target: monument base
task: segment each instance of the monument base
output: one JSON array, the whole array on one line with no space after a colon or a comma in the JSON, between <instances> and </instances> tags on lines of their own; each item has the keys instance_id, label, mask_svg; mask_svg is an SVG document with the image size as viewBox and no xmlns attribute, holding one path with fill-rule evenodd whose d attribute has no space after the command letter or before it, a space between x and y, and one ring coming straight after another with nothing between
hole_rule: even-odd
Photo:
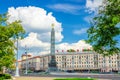
<instances>
[{"instance_id":1,"label":"monument base","mask_svg":"<svg viewBox=\"0 0 120 80\"><path fill-rule=\"evenodd\" d=\"M48 65L49 69L47 70L50 72L54 72L58 71L57 67L57 63L55 59L55 56L51 56L51 59L49 64Z\"/></svg>"}]
</instances>

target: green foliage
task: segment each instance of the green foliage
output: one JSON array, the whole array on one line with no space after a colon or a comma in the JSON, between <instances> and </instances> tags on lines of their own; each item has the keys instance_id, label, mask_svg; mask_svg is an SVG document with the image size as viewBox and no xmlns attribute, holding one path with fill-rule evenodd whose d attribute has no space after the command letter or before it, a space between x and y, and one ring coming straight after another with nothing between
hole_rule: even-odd
<instances>
[{"instance_id":1,"label":"green foliage","mask_svg":"<svg viewBox=\"0 0 120 80\"><path fill-rule=\"evenodd\" d=\"M84 49L81 51L93 51L90 49Z\"/></svg>"},{"instance_id":2,"label":"green foliage","mask_svg":"<svg viewBox=\"0 0 120 80\"><path fill-rule=\"evenodd\" d=\"M69 49L69 50L66 51L68 52L77 52L73 49Z\"/></svg>"},{"instance_id":3,"label":"green foliage","mask_svg":"<svg viewBox=\"0 0 120 80\"><path fill-rule=\"evenodd\" d=\"M18 38L22 38L25 32L20 23L20 21L16 21L12 23L7 23L7 18L9 18L5 15L1 14L0 17L0 72L2 69L2 67L11 68L9 67L13 66L14 60L15 62L15 56L14 58L15 54L14 51L16 48L14 45L16 39Z\"/></svg>"},{"instance_id":4,"label":"green foliage","mask_svg":"<svg viewBox=\"0 0 120 80\"><path fill-rule=\"evenodd\" d=\"M11 79L12 78L10 74L0 74L0 80Z\"/></svg>"},{"instance_id":5,"label":"green foliage","mask_svg":"<svg viewBox=\"0 0 120 80\"><path fill-rule=\"evenodd\" d=\"M32 70L28 70L28 73L33 73L33 71Z\"/></svg>"},{"instance_id":6,"label":"green foliage","mask_svg":"<svg viewBox=\"0 0 120 80\"><path fill-rule=\"evenodd\" d=\"M120 0L105 0L107 1L103 4L106 6L101 6L99 9L99 11L97 15L97 17L96 15L91 23L91 27L90 27L87 32L88 34L88 38L87 42L91 43L91 44L93 47L94 51L96 51L96 52L104 55L105 56L116 54L118 54L120 52L120 48L117 46L118 42L119 41L115 38L120 35L120 27L115 26L119 23L120 23L120 8L119 3L120 5Z\"/></svg>"},{"instance_id":7,"label":"green foliage","mask_svg":"<svg viewBox=\"0 0 120 80\"><path fill-rule=\"evenodd\" d=\"M56 80L95 80L97 79L87 78L62 78L58 79L53 79Z\"/></svg>"}]
</instances>

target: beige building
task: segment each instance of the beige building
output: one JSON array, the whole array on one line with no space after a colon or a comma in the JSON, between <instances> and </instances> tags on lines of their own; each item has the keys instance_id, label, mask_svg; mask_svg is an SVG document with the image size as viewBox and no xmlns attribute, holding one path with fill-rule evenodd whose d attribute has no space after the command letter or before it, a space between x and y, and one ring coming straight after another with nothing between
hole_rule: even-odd
<instances>
[{"instance_id":1,"label":"beige building","mask_svg":"<svg viewBox=\"0 0 120 80\"><path fill-rule=\"evenodd\" d=\"M117 54L112 56L105 57L101 56L103 55L97 54L94 52L90 52L84 51L86 52L65 52L57 53L55 54L58 70L66 71L70 71L72 70L82 72L93 71L108 72L117 72L118 70L118 58ZM29 55L29 58L28 56L26 60L26 55L22 55L22 60L20 61L21 63L21 69L24 70L26 69L26 64L27 62L27 67L29 70L36 71L44 71L48 70L48 64L50 60L50 56L49 54L47 55L35 56L33 57Z\"/></svg>"}]
</instances>

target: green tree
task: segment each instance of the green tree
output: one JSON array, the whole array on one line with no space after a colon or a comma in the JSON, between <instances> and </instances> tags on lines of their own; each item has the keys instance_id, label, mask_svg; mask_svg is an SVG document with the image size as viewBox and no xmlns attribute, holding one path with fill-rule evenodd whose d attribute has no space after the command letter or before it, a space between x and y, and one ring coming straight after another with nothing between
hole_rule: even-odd
<instances>
[{"instance_id":1,"label":"green tree","mask_svg":"<svg viewBox=\"0 0 120 80\"><path fill-rule=\"evenodd\" d=\"M93 51L90 49L84 49L81 51Z\"/></svg>"},{"instance_id":2,"label":"green tree","mask_svg":"<svg viewBox=\"0 0 120 80\"><path fill-rule=\"evenodd\" d=\"M69 50L66 51L68 52L77 52L73 49L69 49Z\"/></svg>"},{"instance_id":3,"label":"green tree","mask_svg":"<svg viewBox=\"0 0 120 80\"><path fill-rule=\"evenodd\" d=\"M15 54L14 50L17 49L14 44L16 39L18 38L22 38L22 36L23 36L25 32L23 28L20 23L20 21L16 21L12 23L8 23L7 21L8 17L7 18L6 14L0 14L0 70L1 72L3 67L9 68L12 67L15 61Z\"/></svg>"},{"instance_id":4,"label":"green tree","mask_svg":"<svg viewBox=\"0 0 120 80\"><path fill-rule=\"evenodd\" d=\"M88 40L87 40L93 47L94 51L96 51L98 53L105 55L105 56L110 55L116 54L120 52L120 48L117 46L118 42L118 39L115 37L119 37L120 33L120 0L105 0L102 6L99 8L98 13L93 19L91 23L91 27L89 28L87 32L88 34Z\"/></svg>"}]
</instances>

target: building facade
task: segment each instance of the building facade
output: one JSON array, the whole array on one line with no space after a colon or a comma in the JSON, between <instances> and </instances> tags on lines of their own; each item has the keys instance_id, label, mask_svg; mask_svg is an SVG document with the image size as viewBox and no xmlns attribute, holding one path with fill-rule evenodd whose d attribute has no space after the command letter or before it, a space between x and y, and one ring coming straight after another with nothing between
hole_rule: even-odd
<instances>
[{"instance_id":1,"label":"building facade","mask_svg":"<svg viewBox=\"0 0 120 80\"><path fill-rule=\"evenodd\" d=\"M85 72L92 71L107 72L117 72L119 69L119 63L118 56L117 54L112 56L105 57L101 55L94 52L67 52L65 53L56 53L55 56L57 64L57 67L59 71L72 71ZM22 58L21 62L20 60L21 64L21 70L25 70L26 66L27 63L27 65L29 70L36 71L45 71L49 69L48 64L51 59L50 55L48 54L46 55L36 56L32 57L32 56L27 59L24 57L27 55L23 55Z\"/></svg>"}]
</instances>

